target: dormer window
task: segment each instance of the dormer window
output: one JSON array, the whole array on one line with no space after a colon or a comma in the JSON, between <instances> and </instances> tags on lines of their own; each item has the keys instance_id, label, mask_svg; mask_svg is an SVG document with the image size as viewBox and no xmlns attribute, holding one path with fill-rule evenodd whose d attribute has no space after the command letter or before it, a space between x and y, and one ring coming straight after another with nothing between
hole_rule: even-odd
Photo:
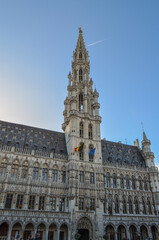
<instances>
[{"instance_id":1,"label":"dormer window","mask_svg":"<svg viewBox=\"0 0 159 240\"><path fill-rule=\"evenodd\" d=\"M83 79L82 74L82 69L80 69L79 72L79 81L80 83Z\"/></svg>"}]
</instances>

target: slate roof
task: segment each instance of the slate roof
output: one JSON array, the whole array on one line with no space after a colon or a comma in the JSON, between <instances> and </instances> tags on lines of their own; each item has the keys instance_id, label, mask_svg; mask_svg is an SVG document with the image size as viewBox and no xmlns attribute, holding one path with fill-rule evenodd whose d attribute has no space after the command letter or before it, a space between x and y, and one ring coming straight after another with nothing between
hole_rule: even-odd
<instances>
[{"instance_id":1,"label":"slate roof","mask_svg":"<svg viewBox=\"0 0 159 240\"><path fill-rule=\"evenodd\" d=\"M138 147L124 144L112 142L104 140L101 141L102 148L102 152L103 162L110 162L114 163L117 162L122 165L128 165L135 166L146 167L145 161L140 151L139 151Z\"/></svg>"},{"instance_id":2,"label":"slate roof","mask_svg":"<svg viewBox=\"0 0 159 240\"><path fill-rule=\"evenodd\" d=\"M42 151L49 154L52 152L56 154L59 154L67 156L67 151L66 146L65 137L64 133L37 128L8 122L0 121L0 145L14 146L18 148L33 150ZM118 143L108 141L104 140L101 140L102 150L103 163L110 162L114 163L117 162L120 164L140 166L145 168L145 161L138 148L134 146Z\"/></svg>"},{"instance_id":3,"label":"slate roof","mask_svg":"<svg viewBox=\"0 0 159 240\"><path fill-rule=\"evenodd\" d=\"M33 150L38 150L43 151L49 153L54 152L52 153L58 154L67 155L67 152L64 133L53 131L37 128L18 124L7 122L0 121L0 144L4 145L13 146L21 148L26 148L30 150L35 149Z\"/></svg>"}]
</instances>

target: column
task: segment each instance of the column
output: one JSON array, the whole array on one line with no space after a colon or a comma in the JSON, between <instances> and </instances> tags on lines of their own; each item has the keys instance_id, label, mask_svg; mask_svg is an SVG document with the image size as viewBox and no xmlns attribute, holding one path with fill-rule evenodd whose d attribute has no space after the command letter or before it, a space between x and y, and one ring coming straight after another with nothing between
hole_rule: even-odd
<instances>
[{"instance_id":1,"label":"column","mask_svg":"<svg viewBox=\"0 0 159 240\"><path fill-rule=\"evenodd\" d=\"M71 240L71 231L69 227L68 232L68 240Z\"/></svg>"},{"instance_id":2,"label":"column","mask_svg":"<svg viewBox=\"0 0 159 240\"><path fill-rule=\"evenodd\" d=\"M60 234L60 228L58 226L57 231L57 240L59 240Z\"/></svg>"},{"instance_id":3,"label":"column","mask_svg":"<svg viewBox=\"0 0 159 240\"><path fill-rule=\"evenodd\" d=\"M118 240L118 231L115 231L115 239Z\"/></svg>"},{"instance_id":4,"label":"column","mask_svg":"<svg viewBox=\"0 0 159 240\"><path fill-rule=\"evenodd\" d=\"M34 236L32 237L36 237L37 230L37 226L35 226L34 229Z\"/></svg>"},{"instance_id":5,"label":"column","mask_svg":"<svg viewBox=\"0 0 159 240\"><path fill-rule=\"evenodd\" d=\"M130 233L129 228L128 226L126 230L127 238L128 239L130 240Z\"/></svg>"},{"instance_id":6,"label":"column","mask_svg":"<svg viewBox=\"0 0 159 240\"><path fill-rule=\"evenodd\" d=\"M12 226L10 224L8 231L8 233L7 240L10 240L11 238Z\"/></svg>"},{"instance_id":7,"label":"column","mask_svg":"<svg viewBox=\"0 0 159 240\"><path fill-rule=\"evenodd\" d=\"M148 237L151 238L152 238L151 226L149 226L148 229Z\"/></svg>"},{"instance_id":8,"label":"column","mask_svg":"<svg viewBox=\"0 0 159 240\"><path fill-rule=\"evenodd\" d=\"M48 240L48 236L49 228L47 225L45 235L45 240Z\"/></svg>"}]
</instances>

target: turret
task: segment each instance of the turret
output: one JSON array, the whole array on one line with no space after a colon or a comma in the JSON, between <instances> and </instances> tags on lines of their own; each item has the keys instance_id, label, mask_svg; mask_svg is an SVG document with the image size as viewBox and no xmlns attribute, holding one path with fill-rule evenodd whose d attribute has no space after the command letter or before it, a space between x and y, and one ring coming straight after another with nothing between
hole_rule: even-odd
<instances>
[{"instance_id":1,"label":"turret","mask_svg":"<svg viewBox=\"0 0 159 240\"><path fill-rule=\"evenodd\" d=\"M148 140L144 130L143 131L142 149L142 152L146 162L146 166L149 167L153 167L155 166L154 161L154 154L155 153L151 152L151 144L150 140Z\"/></svg>"}]
</instances>

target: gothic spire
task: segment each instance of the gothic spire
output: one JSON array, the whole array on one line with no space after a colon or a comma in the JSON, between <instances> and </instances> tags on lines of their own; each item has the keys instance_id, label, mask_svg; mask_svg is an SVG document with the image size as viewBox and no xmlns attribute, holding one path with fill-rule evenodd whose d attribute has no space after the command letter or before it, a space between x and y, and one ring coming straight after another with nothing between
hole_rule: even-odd
<instances>
[{"instance_id":1,"label":"gothic spire","mask_svg":"<svg viewBox=\"0 0 159 240\"><path fill-rule=\"evenodd\" d=\"M148 141L147 137L144 130L143 131L143 141Z\"/></svg>"}]
</instances>

